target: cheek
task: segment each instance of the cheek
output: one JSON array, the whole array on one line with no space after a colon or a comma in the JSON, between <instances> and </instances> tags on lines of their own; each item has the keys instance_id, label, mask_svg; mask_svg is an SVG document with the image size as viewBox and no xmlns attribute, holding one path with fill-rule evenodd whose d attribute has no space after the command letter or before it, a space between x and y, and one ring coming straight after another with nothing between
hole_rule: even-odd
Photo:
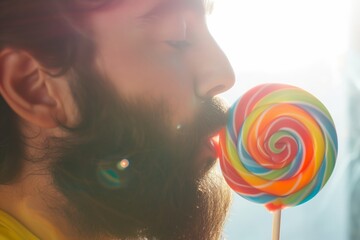
<instances>
[{"instance_id":1,"label":"cheek","mask_svg":"<svg viewBox=\"0 0 360 240\"><path fill-rule=\"evenodd\" d=\"M163 92L177 89L180 91L188 89L191 85L190 74L184 63L173 57L163 56L158 54L151 49L142 49L141 47L135 48L128 47L122 51L118 48L108 49L108 51L103 51L100 59L100 69L117 87L118 85L120 91L127 95L136 95L149 90L153 93L156 89Z\"/></svg>"},{"instance_id":2,"label":"cheek","mask_svg":"<svg viewBox=\"0 0 360 240\"><path fill-rule=\"evenodd\" d=\"M174 122L182 122L192 118L192 114L194 111L194 79L186 63L180 56L168 53L159 46L143 39L136 38L131 41L124 41L115 45L106 44L99 48L98 66L100 70L123 97L128 98L138 98L164 100L171 108L174 114Z\"/></svg>"}]
</instances>

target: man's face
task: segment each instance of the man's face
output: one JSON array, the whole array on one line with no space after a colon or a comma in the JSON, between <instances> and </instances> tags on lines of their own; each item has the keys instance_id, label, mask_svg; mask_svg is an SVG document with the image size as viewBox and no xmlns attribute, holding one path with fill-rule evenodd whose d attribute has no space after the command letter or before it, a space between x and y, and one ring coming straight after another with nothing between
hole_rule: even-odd
<instances>
[{"instance_id":1,"label":"man's face","mask_svg":"<svg viewBox=\"0 0 360 240\"><path fill-rule=\"evenodd\" d=\"M214 184L206 171L208 162L214 163L216 155L209 141L209 137L214 134L220 124L224 124L225 114L212 101L213 96L226 90L233 84L233 72L226 58L210 36L205 23L205 10L202 2L197 0L125 0L114 1L102 8L92 11L86 15L84 25L95 46L94 70L89 68L89 73L79 74L82 91L95 93L87 96L100 96L98 100L87 97L85 108L98 111L91 123L77 134L78 139L70 138L69 142L73 144L59 150L60 154L52 168L55 185L66 196L71 209L76 209L79 221L87 232L106 233L121 237L126 231L129 236L146 235L162 239L200 239L217 235L225 214L228 203L227 193L218 184ZM107 171L123 158L129 158L130 166L123 171L116 170L119 177L120 189L106 188L113 175ZM105 88L90 86L104 81Z\"/></svg>"}]
</instances>

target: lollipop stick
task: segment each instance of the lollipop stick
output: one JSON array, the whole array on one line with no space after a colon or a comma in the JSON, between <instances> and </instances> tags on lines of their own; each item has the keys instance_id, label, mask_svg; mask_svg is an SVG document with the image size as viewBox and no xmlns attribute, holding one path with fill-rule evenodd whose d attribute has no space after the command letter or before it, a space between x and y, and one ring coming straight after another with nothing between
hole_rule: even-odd
<instances>
[{"instance_id":1,"label":"lollipop stick","mask_svg":"<svg viewBox=\"0 0 360 240\"><path fill-rule=\"evenodd\" d=\"M274 212L273 224L272 239L273 240L279 240L280 238L280 230L281 214L281 210L278 210Z\"/></svg>"}]
</instances>

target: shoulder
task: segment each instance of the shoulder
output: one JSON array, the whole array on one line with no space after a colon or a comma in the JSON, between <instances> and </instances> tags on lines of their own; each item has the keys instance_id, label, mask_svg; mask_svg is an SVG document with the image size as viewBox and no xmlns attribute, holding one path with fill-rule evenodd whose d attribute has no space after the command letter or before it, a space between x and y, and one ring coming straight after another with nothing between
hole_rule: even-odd
<instances>
[{"instance_id":1,"label":"shoulder","mask_svg":"<svg viewBox=\"0 0 360 240\"><path fill-rule=\"evenodd\" d=\"M3 211L0 210L0 240L39 240L34 235L15 219L8 214Z\"/></svg>"},{"instance_id":2,"label":"shoulder","mask_svg":"<svg viewBox=\"0 0 360 240\"><path fill-rule=\"evenodd\" d=\"M1 225L1 221L0 224L0 240L19 240L21 239L19 235L15 232L10 229L6 228L5 226Z\"/></svg>"}]
</instances>

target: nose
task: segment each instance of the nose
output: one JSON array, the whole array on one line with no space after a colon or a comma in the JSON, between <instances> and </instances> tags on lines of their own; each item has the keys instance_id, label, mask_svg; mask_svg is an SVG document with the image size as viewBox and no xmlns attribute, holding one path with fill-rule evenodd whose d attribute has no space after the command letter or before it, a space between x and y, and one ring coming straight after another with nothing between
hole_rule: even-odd
<instances>
[{"instance_id":1,"label":"nose","mask_svg":"<svg viewBox=\"0 0 360 240\"><path fill-rule=\"evenodd\" d=\"M195 80L195 90L197 96L203 99L210 98L227 90L233 86L235 81L235 77L234 72L228 59L210 34L208 33L203 35L201 41L197 42L196 50L193 51L193 55L191 56L191 60L193 64L196 77Z\"/></svg>"}]
</instances>

